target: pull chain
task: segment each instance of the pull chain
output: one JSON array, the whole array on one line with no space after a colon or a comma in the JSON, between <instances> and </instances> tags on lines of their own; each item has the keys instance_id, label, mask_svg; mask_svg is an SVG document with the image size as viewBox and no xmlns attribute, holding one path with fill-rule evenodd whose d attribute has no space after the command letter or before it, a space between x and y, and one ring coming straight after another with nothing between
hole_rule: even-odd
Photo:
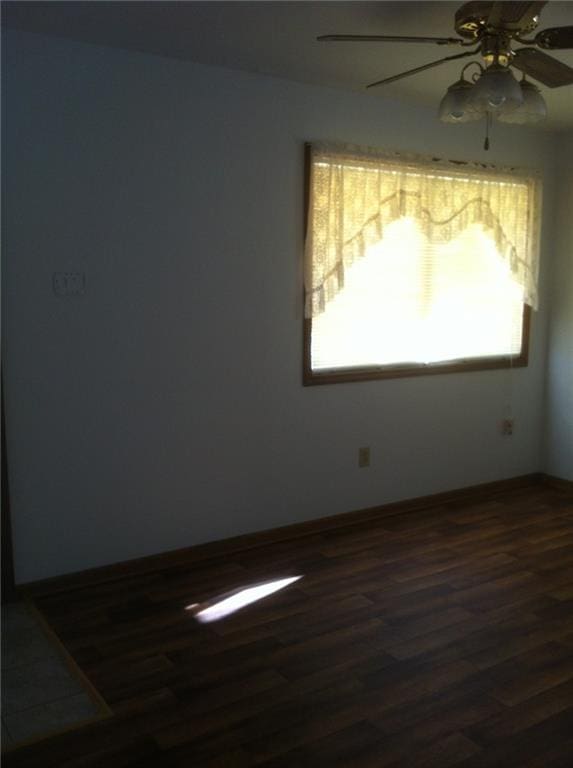
<instances>
[{"instance_id":1,"label":"pull chain","mask_svg":"<svg viewBox=\"0 0 573 768\"><path fill-rule=\"evenodd\" d=\"M489 136L491 121L491 114L488 110L486 113L486 134L484 142L484 150L488 152L490 144Z\"/></svg>"}]
</instances>

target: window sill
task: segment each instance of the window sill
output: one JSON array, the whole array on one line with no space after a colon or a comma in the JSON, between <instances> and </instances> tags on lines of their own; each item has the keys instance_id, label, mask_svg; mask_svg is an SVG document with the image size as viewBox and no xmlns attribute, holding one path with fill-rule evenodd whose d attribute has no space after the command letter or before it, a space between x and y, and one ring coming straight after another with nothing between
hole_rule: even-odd
<instances>
[{"instance_id":1,"label":"window sill","mask_svg":"<svg viewBox=\"0 0 573 768\"><path fill-rule=\"evenodd\" d=\"M308 386L378 380L444 374L482 371L526 367L528 363L529 342L531 318L531 308L524 304L522 336L522 352L517 356L500 356L464 359L445 363L429 364L404 364L327 370L322 372L313 371L310 366L310 345L312 320L304 319L304 352L303 385Z\"/></svg>"},{"instance_id":2,"label":"window sill","mask_svg":"<svg viewBox=\"0 0 573 768\"><path fill-rule=\"evenodd\" d=\"M304 371L303 384L307 386L398 378L443 374L526 367L528 363L527 356L523 354L515 358L503 357L477 358L443 364L416 364L331 370L321 372L311 371Z\"/></svg>"}]
</instances>

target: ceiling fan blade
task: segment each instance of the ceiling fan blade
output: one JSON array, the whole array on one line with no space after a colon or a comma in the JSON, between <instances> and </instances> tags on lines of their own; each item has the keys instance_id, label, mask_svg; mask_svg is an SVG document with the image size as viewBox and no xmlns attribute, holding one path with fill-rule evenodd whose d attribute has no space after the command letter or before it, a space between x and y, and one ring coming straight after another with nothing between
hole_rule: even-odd
<instances>
[{"instance_id":1,"label":"ceiling fan blade","mask_svg":"<svg viewBox=\"0 0 573 768\"><path fill-rule=\"evenodd\" d=\"M469 51L456 55L443 58L401 73L369 84L365 87L370 88L389 83L402 79L439 65L445 62L470 56L476 55L479 49L474 49L473 51Z\"/></svg>"},{"instance_id":2,"label":"ceiling fan blade","mask_svg":"<svg viewBox=\"0 0 573 768\"><path fill-rule=\"evenodd\" d=\"M335 34L318 36L316 41L327 42L391 42L414 43L434 43L440 45L460 45L467 44L464 40L457 38L447 38L429 37L407 36L369 35Z\"/></svg>"},{"instance_id":3,"label":"ceiling fan blade","mask_svg":"<svg viewBox=\"0 0 573 768\"><path fill-rule=\"evenodd\" d=\"M510 64L515 67L527 75L547 86L553 88L573 84L573 69L564 63L534 48L520 48L515 51Z\"/></svg>"},{"instance_id":4,"label":"ceiling fan blade","mask_svg":"<svg viewBox=\"0 0 573 768\"><path fill-rule=\"evenodd\" d=\"M542 31L537 34L533 42L540 47L547 50L568 49L573 49L573 26L565 26L563 27L549 28Z\"/></svg>"},{"instance_id":5,"label":"ceiling fan blade","mask_svg":"<svg viewBox=\"0 0 573 768\"><path fill-rule=\"evenodd\" d=\"M493 27L499 27L511 31L527 31L531 25L535 26L539 14L548 0L499 0L492 4L492 8L487 19L487 25Z\"/></svg>"}]
</instances>

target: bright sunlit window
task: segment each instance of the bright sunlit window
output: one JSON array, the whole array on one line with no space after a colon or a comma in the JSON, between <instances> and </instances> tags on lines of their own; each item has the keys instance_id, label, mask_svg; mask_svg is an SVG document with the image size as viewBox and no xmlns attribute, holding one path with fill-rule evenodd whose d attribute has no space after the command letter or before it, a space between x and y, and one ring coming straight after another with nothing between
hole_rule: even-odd
<instances>
[{"instance_id":1,"label":"bright sunlit window","mask_svg":"<svg viewBox=\"0 0 573 768\"><path fill-rule=\"evenodd\" d=\"M353 158L345 163L316 163L310 178L309 225L312 229L306 256L319 262L307 264L307 299L305 384L368 378L527 364L528 303L534 304L536 286L525 256L531 248L535 190L527 181L478 177L465 179L463 173L397 171Z\"/></svg>"},{"instance_id":2,"label":"bright sunlit window","mask_svg":"<svg viewBox=\"0 0 573 768\"><path fill-rule=\"evenodd\" d=\"M348 269L344 288L312 323L312 370L322 370L407 363L433 363L471 358L520 354L522 339L523 301L519 286L513 281L508 267L498 256L493 242L475 226L450 243L442 246L433 246L425 242L414 221L404 218L391 225L382 241L369 249L365 257Z\"/></svg>"}]
</instances>

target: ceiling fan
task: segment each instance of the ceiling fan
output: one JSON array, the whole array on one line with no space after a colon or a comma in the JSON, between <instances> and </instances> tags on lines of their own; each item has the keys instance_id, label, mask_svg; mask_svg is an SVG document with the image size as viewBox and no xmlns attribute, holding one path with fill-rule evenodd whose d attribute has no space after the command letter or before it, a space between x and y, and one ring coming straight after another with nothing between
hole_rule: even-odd
<instances>
[{"instance_id":1,"label":"ceiling fan","mask_svg":"<svg viewBox=\"0 0 573 768\"><path fill-rule=\"evenodd\" d=\"M455 14L454 27L459 37L442 37L335 34L319 36L317 40L327 42L432 43L441 46L455 46L472 49L458 54L447 56L429 63L371 83L366 87L371 88L394 82L451 61L479 55L484 62L474 61L464 67L460 79L450 86L440 105L439 116L444 122L457 123L477 119L485 114L506 122L525 123L538 121L546 116L545 103L537 87L525 79L526 76L550 88L560 87L573 84L573 68L542 51L547 50L573 49L573 25L545 29L530 37L538 25L540 12L548 0L503 1L473 0L461 6ZM465 69L477 64L479 71L474 74L472 83L464 79ZM516 81L510 68L520 70L523 75L521 82ZM513 48L516 42L524 47Z\"/></svg>"}]
</instances>

